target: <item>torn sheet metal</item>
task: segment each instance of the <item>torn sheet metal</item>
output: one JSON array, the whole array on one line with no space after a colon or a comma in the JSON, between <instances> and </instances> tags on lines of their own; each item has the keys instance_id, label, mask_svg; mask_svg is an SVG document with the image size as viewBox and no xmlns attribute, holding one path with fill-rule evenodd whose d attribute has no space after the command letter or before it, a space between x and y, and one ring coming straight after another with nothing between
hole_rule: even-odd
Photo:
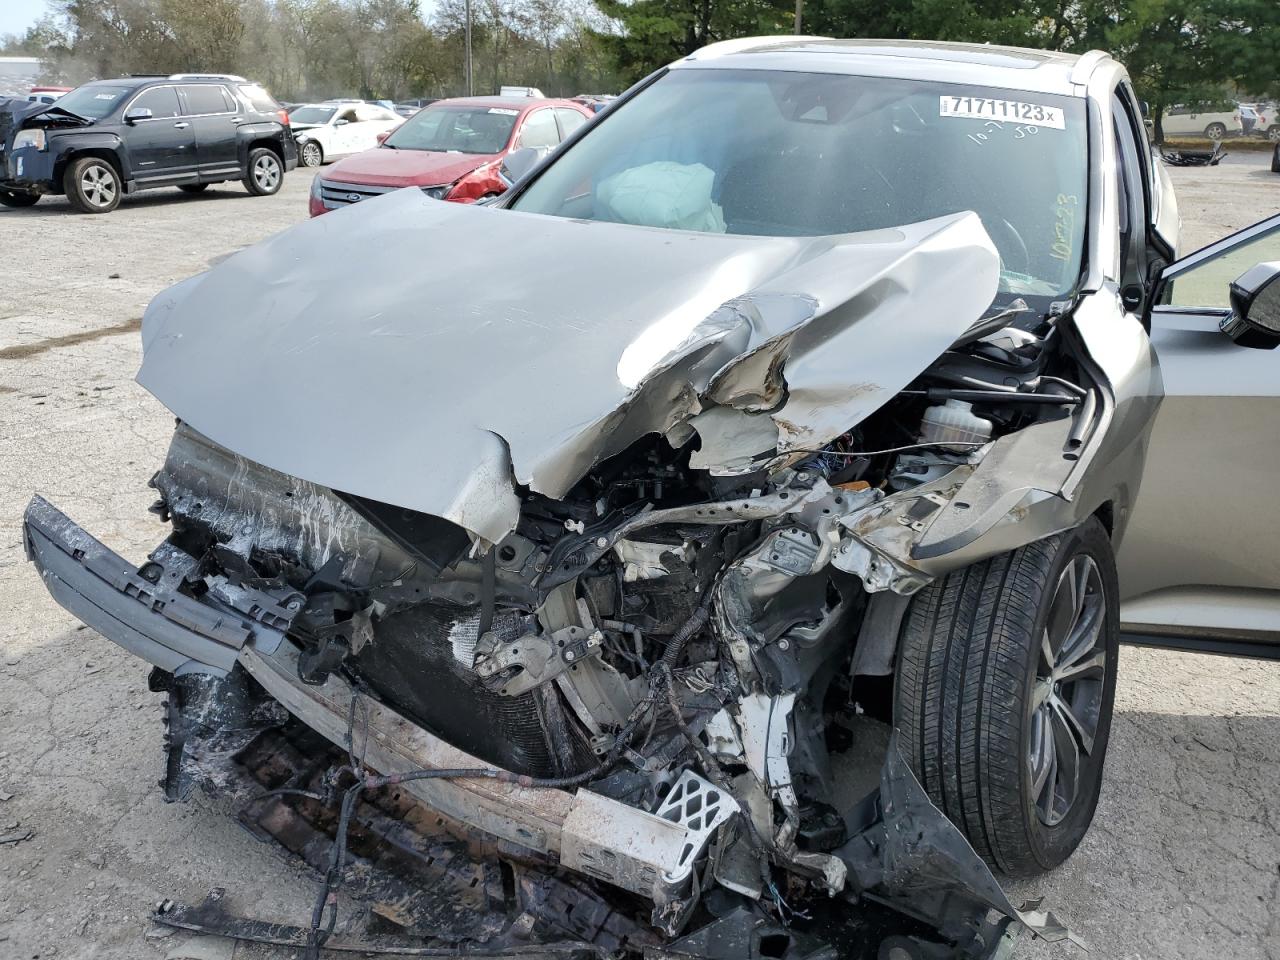
<instances>
[{"instance_id":1,"label":"torn sheet metal","mask_svg":"<svg viewBox=\"0 0 1280 960\"><path fill-rule=\"evenodd\" d=\"M957 934L974 907L994 910L1049 942L1068 941L1087 948L1053 913L1041 910L1039 900L1015 908L989 869L962 834L931 801L898 748L896 732L891 736L885 759L878 798L879 819L838 851L858 886L889 903L899 903L916 916L924 916L939 929Z\"/></svg>"},{"instance_id":2,"label":"torn sheet metal","mask_svg":"<svg viewBox=\"0 0 1280 960\"><path fill-rule=\"evenodd\" d=\"M137 379L179 417L222 446L265 466L330 488L441 516L494 543L513 528L518 515L515 483L561 498L592 465L649 433L665 433L713 403L761 411L767 404L783 451L817 446L847 430L896 394L988 307L997 287L997 255L977 216L965 213L890 230L814 239L725 236L579 221L435 201L406 189L367 202L339 217L315 218L240 253L155 298L143 319L144 363ZM479 248L504 267L477 284L440 281L467 275ZM339 274L355 280L336 286L314 281Z\"/></svg>"}]
</instances>

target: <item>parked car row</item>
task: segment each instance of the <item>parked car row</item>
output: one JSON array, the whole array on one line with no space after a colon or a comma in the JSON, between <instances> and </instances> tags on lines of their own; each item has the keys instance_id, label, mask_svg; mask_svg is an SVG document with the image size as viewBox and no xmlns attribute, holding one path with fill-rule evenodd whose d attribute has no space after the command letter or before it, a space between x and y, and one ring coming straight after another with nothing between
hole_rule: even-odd
<instances>
[{"instance_id":1,"label":"parked car row","mask_svg":"<svg viewBox=\"0 0 1280 960\"><path fill-rule=\"evenodd\" d=\"M1165 112L1161 123L1165 137L1202 137L1218 142L1228 137L1251 136L1265 136L1270 140L1280 142L1280 120L1277 116L1276 105L1269 103L1225 103L1215 104L1182 104L1171 106Z\"/></svg>"},{"instance_id":2,"label":"parked car row","mask_svg":"<svg viewBox=\"0 0 1280 960\"><path fill-rule=\"evenodd\" d=\"M46 195L65 195L78 211L103 214L116 208L124 194L171 185L191 194L226 180L241 180L255 196L276 193L288 169L335 164L312 184L310 211L312 216L405 186L419 187L435 198L468 203L503 193L507 185L498 168L513 151L527 149L542 158L613 99L605 95L585 95L569 100L545 99L535 87L509 87L505 96L449 99L424 98L399 102L346 99L280 104L260 85L230 74L176 74L91 82L75 89L34 87L26 99L0 100L0 205L27 208Z\"/></svg>"}]
</instances>

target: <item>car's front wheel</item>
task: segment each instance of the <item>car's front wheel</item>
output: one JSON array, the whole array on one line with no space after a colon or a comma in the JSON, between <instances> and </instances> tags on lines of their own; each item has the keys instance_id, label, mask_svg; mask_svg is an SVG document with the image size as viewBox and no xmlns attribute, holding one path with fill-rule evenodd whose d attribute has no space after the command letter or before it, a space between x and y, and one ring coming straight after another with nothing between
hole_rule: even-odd
<instances>
[{"instance_id":1,"label":"car's front wheel","mask_svg":"<svg viewBox=\"0 0 1280 960\"><path fill-rule=\"evenodd\" d=\"M319 143L313 140L309 140L304 143L301 149L299 159L303 166L312 168L321 166L323 159L323 150Z\"/></svg>"},{"instance_id":2,"label":"car's front wheel","mask_svg":"<svg viewBox=\"0 0 1280 960\"><path fill-rule=\"evenodd\" d=\"M107 160L97 157L86 157L73 161L68 167L64 176L64 191L71 206L80 212L97 214L110 212L118 207L123 190L120 178L115 169Z\"/></svg>"},{"instance_id":3,"label":"car's front wheel","mask_svg":"<svg viewBox=\"0 0 1280 960\"><path fill-rule=\"evenodd\" d=\"M29 207L37 203L40 198L38 194L33 194L23 193L6 190L0 190L0 205L15 208L24 208Z\"/></svg>"},{"instance_id":4,"label":"car's front wheel","mask_svg":"<svg viewBox=\"0 0 1280 960\"><path fill-rule=\"evenodd\" d=\"M935 804L951 819L985 860L1010 875L1030 875L1058 866L1075 850L1089 828L1097 805L1114 701L1119 626L1117 574L1109 536L1096 517L1079 527L953 572L914 596L902 625L895 697L895 721L904 753Z\"/></svg>"},{"instance_id":5,"label":"car's front wheel","mask_svg":"<svg viewBox=\"0 0 1280 960\"><path fill-rule=\"evenodd\" d=\"M250 194L257 196L269 196L278 192L282 184L284 170L279 156L270 148L261 147L251 150L248 159L248 170L243 182Z\"/></svg>"}]
</instances>

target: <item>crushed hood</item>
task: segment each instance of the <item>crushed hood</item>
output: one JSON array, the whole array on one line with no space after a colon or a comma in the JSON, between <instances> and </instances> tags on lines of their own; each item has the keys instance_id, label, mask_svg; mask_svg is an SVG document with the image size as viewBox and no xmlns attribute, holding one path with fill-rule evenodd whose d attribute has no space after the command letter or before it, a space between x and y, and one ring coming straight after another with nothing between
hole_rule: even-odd
<instances>
[{"instance_id":1,"label":"crushed hood","mask_svg":"<svg viewBox=\"0 0 1280 960\"><path fill-rule=\"evenodd\" d=\"M90 125L93 121L58 108L57 103L49 104L28 101L24 98L0 99L0 113L10 113L12 131L32 125L26 122L43 114L50 114L49 122L61 121L82 125ZM0 149L4 144L0 143Z\"/></svg>"},{"instance_id":2,"label":"crushed hood","mask_svg":"<svg viewBox=\"0 0 1280 960\"><path fill-rule=\"evenodd\" d=\"M158 295L143 317L144 361L137 380L180 418L219 444L268 467L331 488L447 518L486 540L497 541L515 526L519 508L515 483L558 499L597 461L622 450L646 433L667 433L676 443L701 433L698 467L731 473L761 454L816 448L838 436L886 402L949 346L990 304L997 289L998 256L975 214L965 213L891 230L818 238L767 238L697 233L559 218L435 201L407 189L306 221Z\"/></svg>"}]
</instances>

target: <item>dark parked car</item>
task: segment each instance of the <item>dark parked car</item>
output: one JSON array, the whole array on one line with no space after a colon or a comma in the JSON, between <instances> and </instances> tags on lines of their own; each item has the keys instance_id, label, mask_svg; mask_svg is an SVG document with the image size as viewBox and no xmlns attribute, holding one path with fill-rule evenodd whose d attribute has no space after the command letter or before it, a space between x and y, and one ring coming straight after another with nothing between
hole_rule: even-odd
<instances>
[{"instance_id":1,"label":"dark parked car","mask_svg":"<svg viewBox=\"0 0 1280 960\"><path fill-rule=\"evenodd\" d=\"M241 179L249 193L263 197L278 192L285 172L297 166L297 151L285 110L259 85L236 76L179 74L165 77L137 77L90 82L64 95L55 104L36 104L18 100L0 101L0 205L27 208L47 194L65 194L73 207L84 213L106 213L118 206L122 195L154 187L175 186L188 193L200 192L212 183Z\"/></svg>"}]
</instances>

